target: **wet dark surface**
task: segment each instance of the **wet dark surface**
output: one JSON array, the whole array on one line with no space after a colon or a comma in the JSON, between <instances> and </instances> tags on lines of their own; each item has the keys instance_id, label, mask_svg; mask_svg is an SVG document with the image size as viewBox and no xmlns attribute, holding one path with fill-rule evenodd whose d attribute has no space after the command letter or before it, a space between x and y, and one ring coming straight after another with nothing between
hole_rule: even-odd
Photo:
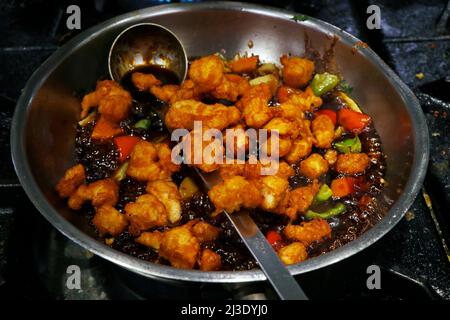
<instances>
[{"instance_id":1,"label":"wet dark surface","mask_svg":"<svg viewBox=\"0 0 450 320\"><path fill-rule=\"evenodd\" d=\"M8 135L14 104L31 73L62 43L79 32L65 29L64 12L68 2L60 1L33 1L3 1L0 5L0 150L0 265L0 296L32 298L98 298L139 298L143 296L152 298L229 297L241 289L217 286L181 286L147 280L118 269L103 259L93 256L68 240L47 223L31 204L18 184L10 161ZM313 0L277 3L332 23L350 32L369 44L400 76L416 93L426 116L430 131L431 151L430 165L425 185L432 199L437 225L443 230L448 230L448 218L450 177L448 168L449 142L449 101L445 99L446 90L430 91L426 84L436 87L433 83L449 73L449 29L439 29L438 25L447 1L396 1L394 6L390 1L349 1ZM432 217L423 197L420 193L405 218L376 244L354 256L330 267L299 277L306 292L311 298L402 299L427 299L435 297L450 299L450 265ZM114 1L108 1L102 11L95 10L93 1L80 4L83 14L82 29L130 9L119 5ZM86 274L82 279L82 292L68 290L64 285L66 269L69 264L78 264ZM379 3L382 10L382 30L366 30L365 23L367 4ZM367 265L378 264L382 269L382 290L367 290ZM424 77L421 81L415 75L424 72ZM30 245L30 235L35 241Z\"/></svg>"}]
</instances>

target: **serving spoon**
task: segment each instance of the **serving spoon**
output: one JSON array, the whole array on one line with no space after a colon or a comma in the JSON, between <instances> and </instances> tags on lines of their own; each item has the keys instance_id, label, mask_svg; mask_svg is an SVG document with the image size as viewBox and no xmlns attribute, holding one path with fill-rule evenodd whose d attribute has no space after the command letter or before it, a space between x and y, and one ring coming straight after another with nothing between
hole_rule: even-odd
<instances>
[{"instance_id":1,"label":"serving spoon","mask_svg":"<svg viewBox=\"0 0 450 320\"><path fill-rule=\"evenodd\" d=\"M108 60L109 72L112 79L119 82L126 73L138 67L150 65L154 65L168 69L176 74L181 83L186 79L188 64L187 54L181 42L174 33L162 26L151 23L141 23L129 27L120 33L115 39L110 49ZM247 211L243 210L232 214L224 213L232 223L242 240L258 263L281 300L307 300L308 298L280 259ZM217 173L204 174L198 168L193 169L208 191L222 180ZM163 120L166 110L155 110Z\"/></svg>"}]
</instances>

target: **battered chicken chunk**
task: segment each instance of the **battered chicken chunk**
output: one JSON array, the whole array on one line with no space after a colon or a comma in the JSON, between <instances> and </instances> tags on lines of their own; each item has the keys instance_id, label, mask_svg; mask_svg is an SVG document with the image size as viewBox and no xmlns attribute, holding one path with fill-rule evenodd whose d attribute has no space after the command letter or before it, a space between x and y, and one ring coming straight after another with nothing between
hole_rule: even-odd
<instances>
[{"instance_id":1,"label":"battered chicken chunk","mask_svg":"<svg viewBox=\"0 0 450 320\"><path fill-rule=\"evenodd\" d=\"M159 255L169 261L173 267L187 269L193 269L196 263L200 250L200 241L195 237L191 231L191 227L192 223L188 223L188 224L178 227L173 228L163 233L159 249Z\"/></svg>"},{"instance_id":2,"label":"battered chicken chunk","mask_svg":"<svg viewBox=\"0 0 450 320\"><path fill-rule=\"evenodd\" d=\"M346 154L339 154L337 158L336 165L336 171L340 173L351 174L356 174L364 172L368 167L370 163L370 159L367 154L363 153L350 153Z\"/></svg>"},{"instance_id":3,"label":"battered chicken chunk","mask_svg":"<svg viewBox=\"0 0 450 320\"><path fill-rule=\"evenodd\" d=\"M151 194L155 196L164 206L167 212L170 223L174 223L178 222L181 218L181 196L179 192L176 184L170 181L162 180L157 180L155 181L150 181L148 182L146 191Z\"/></svg>"},{"instance_id":4,"label":"battered chicken chunk","mask_svg":"<svg viewBox=\"0 0 450 320\"><path fill-rule=\"evenodd\" d=\"M215 271L220 270L222 265L221 260L221 256L213 251L209 249L204 249L201 254L198 262L200 270L205 271Z\"/></svg>"},{"instance_id":5,"label":"battered chicken chunk","mask_svg":"<svg viewBox=\"0 0 450 320\"><path fill-rule=\"evenodd\" d=\"M93 129L91 136L92 139L102 140L103 139L108 139L112 138L117 135L119 135L123 133L123 131L117 124L112 122L108 120L103 116L100 116Z\"/></svg>"},{"instance_id":6,"label":"battered chicken chunk","mask_svg":"<svg viewBox=\"0 0 450 320\"><path fill-rule=\"evenodd\" d=\"M292 143L292 145L289 151L285 156L284 158L288 163L293 164L298 162L305 157L311 153L312 149L312 145L313 143L311 138L298 138L300 139L295 139Z\"/></svg>"},{"instance_id":7,"label":"battered chicken chunk","mask_svg":"<svg viewBox=\"0 0 450 320\"><path fill-rule=\"evenodd\" d=\"M171 129L184 128L190 130L192 130L194 126L194 121L202 121L202 125L205 127L213 128L221 130L231 125L233 125L239 122L241 116L240 112L237 108L232 106L230 107L220 104L208 105L196 100L180 100L171 105L165 117L165 124Z\"/></svg>"},{"instance_id":8,"label":"battered chicken chunk","mask_svg":"<svg viewBox=\"0 0 450 320\"><path fill-rule=\"evenodd\" d=\"M311 88L309 86L303 91L300 90L289 95L286 102L282 103L282 105L289 104L297 106L300 110L305 111L313 111L321 106L323 102L321 98L315 95Z\"/></svg>"},{"instance_id":9,"label":"battered chicken chunk","mask_svg":"<svg viewBox=\"0 0 450 320\"><path fill-rule=\"evenodd\" d=\"M158 231L154 231L152 232L142 232L139 237L138 236L135 240L136 242L152 249L155 251L159 250L162 238L162 232Z\"/></svg>"},{"instance_id":10,"label":"battered chicken chunk","mask_svg":"<svg viewBox=\"0 0 450 320\"><path fill-rule=\"evenodd\" d=\"M303 261L307 259L308 258L308 254L305 246L300 242L294 242L282 248L278 251L278 255L280 259L284 264L289 265L295 264Z\"/></svg>"},{"instance_id":11,"label":"battered chicken chunk","mask_svg":"<svg viewBox=\"0 0 450 320\"><path fill-rule=\"evenodd\" d=\"M110 205L103 205L97 209L92 221L98 231L100 236L110 235L112 236L116 236L123 232L128 225L128 221L125 215L121 213L112 206Z\"/></svg>"},{"instance_id":12,"label":"battered chicken chunk","mask_svg":"<svg viewBox=\"0 0 450 320\"><path fill-rule=\"evenodd\" d=\"M158 180L169 179L173 173L179 170L179 165L172 162L171 155L171 150L166 143L154 143L141 140L134 147L130 157L129 165L127 171L127 175L141 181Z\"/></svg>"},{"instance_id":13,"label":"battered chicken chunk","mask_svg":"<svg viewBox=\"0 0 450 320\"><path fill-rule=\"evenodd\" d=\"M259 56L253 56L249 57L242 57L228 62L228 66L231 68L232 72L239 73L249 73L255 71L258 65L259 61Z\"/></svg>"},{"instance_id":14,"label":"battered chicken chunk","mask_svg":"<svg viewBox=\"0 0 450 320\"><path fill-rule=\"evenodd\" d=\"M225 75L220 85L215 88L211 93L212 96L218 99L225 99L234 102L246 92L250 87L248 80L246 78L233 74L225 74Z\"/></svg>"},{"instance_id":15,"label":"battered chicken chunk","mask_svg":"<svg viewBox=\"0 0 450 320\"><path fill-rule=\"evenodd\" d=\"M113 122L118 122L124 119L128 116L132 103L132 98L128 91L124 90L119 84L111 80L104 80L97 83L96 90L84 96L81 105L82 109L81 118L86 117L91 107L98 106L98 111L107 119Z\"/></svg>"},{"instance_id":16,"label":"battered chicken chunk","mask_svg":"<svg viewBox=\"0 0 450 320\"><path fill-rule=\"evenodd\" d=\"M288 180L275 175L276 176L267 176L263 177L259 180L261 183L261 193L263 197L263 201L260 207L270 212L277 208L280 203L284 198L288 190L289 185Z\"/></svg>"},{"instance_id":17,"label":"battered chicken chunk","mask_svg":"<svg viewBox=\"0 0 450 320\"><path fill-rule=\"evenodd\" d=\"M266 84L258 84L260 85L253 86L248 90L244 94L237 104L237 107L241 110L246 124L251 127L256 128L260 128L264 126L273 116L273 112L268 105L269 101L272 96L270 87Z\"/></svg>"},{"instance_id":18,"label":"battered chicken chunk","mask_svg":"<svg viewBox=\"0 0 450 320\"><path fill-rule=\"evenodd\" d=\"M290 138L295 139L299 135L300 131L299 125L297 121L293 121L285 118L276 117L272 119L264 126L264 129L266 129L270 131L277 131L280 136L287 136Z\"/></svg>"},{"instance_id":19,"label":"battered chicken chunk","mask_svg":"<svg viewBox=\"0 0 450 320\"><path fill-rule=\"evenodd\" d=\"M285 54L280 60L283 67L283 80L285 84L291 87L296 88L305 86L311 79L313 74L314 68L314 62L310 60L294 56L292 57L287 57Z\"/></svg>"},{"instance_id":20,"label":"battered chicken chunk","mask_svg":"<svg viewBox=\"0 0 450 320\"><path fill-rule=\"evenodd\" d=\"M118 197L118 185L111 179L102 179L94 182L88 185L84 185L79 186L77 190L71 195L69 199L68 204L70 208L75 210L79 210L86 201L90 201L94 207L99 207L103 205L109 205L113 206L117 203Z\"/></svg>"},{"instance_id":21,"label":"battered chicken chunk","mask_svg":"<svg viewBox=\"0 0 450 320\"><path fill-rule=\"evenodd\" d=\"M325 153L324 157L327 161L331 167L333 165L336 163L338 154L336 150L332 149L328 149Z\"/></svg>"},{"instance_id":22,"label":"battered chicken chunk","mask_svg":"<svg viewBox=\"0 0 450 320\"><path fill-rule=\"evenodd\" d=\"M56 189L60 197L65 198L71 196L75 192L78 187L84 183L85 179L85 172L84 168L82 164L77 164L66 171L64 175L57 184Z\"/></svg>"},{"instance_id":23,"label":"battered chicken chunk","mask_svg":"<svg viewBox=\"0 0 450 320\"><path fill-rule=\"evenodd\" d=\"M331 144L334 139L334 130L335 126L331 119L326 115L318 115L312 122L311 126L312 132L315 138L315 146L319 148L331 148Z\"/></svg>"},{"instance_id":24,"label":"battered chicken chunk","mask_svg":"<svg viewBox=\"0 0 450 320\"><path fill-rule=\"evenodd\" d=\"M300 172L307 177L311 179L315 179L319 177L327 172L329 167L327 162L320 154L314 153L313 153L306 159L300 162Z\"/></svg>"},{"instance_id":25,"label":"battered chicken chunk","mask_svg":"<svg viewBox=\"0 0 450 320\"><path fill-rule=\"evenodd\" d=\"M287 208L283 211L291 220L295 220L297 218L297 214L306 212L313 202L315 196L318 191L319 187L317 180L314 180L314 182L307 186L297 188L289 192L289 196Z\"/></svg>"},{"instance_id":26,"label":"battered chicken chunk","mask_svg":"<svg viewBox=\"0 0 450 320\"><path fill-rule=\"evenodd\" d=\"M138 72L134 72L132 75L132 80L133 84L138 90L142 91L146 91L150 89L151 87L161 85L161 81L157 79L154 75L150 74L146 74Z\"/></svg>"},{"instance_id":27,"label":"battered chicken chunk","mask_svg":"<svg viewBox=\"0 0 450 320\"><path fill-rule=\"evenodd\" d=\"M224 64L222 60L216 55L211 55L203 57L192 62L189 69L189 78L200 88L202 92L207 92L213 90L222 83L224 75Z\"/></svg>"},{"instance_id":28,"label":"battered chicken chunk","mask_svg":"<svg viewBox=\"0 0 450 320\"><path fill-rule=\"evenodd\" d=\"M166 102L170 102L172 98L176 96L180 88L178 85L165 85L161 86L153 86L150 88L150 92L157 98L162 101Z\"/></svg>"},{"instance_id":29,"label":"battered chicken chunk","mask_svg":"<svg viewBox=\"0 0 450 320\"><path fill-rule=\"evenodd\" d=\"M229 213L237 211L242 207L249 208L254 208L258 206L262 203L263 199L260 192L255 184L241 176L232 176L232 177L224 179L224 181L210 189L208 195L210 199L216 207L216 213L226 210Z\"/></svg>"},{"instance_id":30,"label":"battered chicken chunk","mask_svg":"<svg viewBox=\"0 0 450 320\"><path fill-rule=\"evenodd\" d=\"M219 228L215 227L208 223L204 221L198 221L193 225L191 230L194 235L199 241L200 243L213 241L219 236L220 230Z\"/></svg>"},{"instance_id":31,"label":"battered chicken chunk","mask_svg":"<svg viewBox=\"0 0 450 320\"><path fill-rule=\"evenodd\" d=\"M327 221L322 219L315 219L307 222L303 222L299 225L289 225L283 230L284 234L288 239L301 242L304 246L308 246L314 242L319 241L325 238L329 238L331 235L331 228Z\"/></svg>"},{"instance_id":32,"label":"battered chicken chunk","mask_svg":"<svg viewBox=\"0 0 450 320\"><path fill-rule=\"evenodd\" d=\"M169 222L167 213L163 203L159 201L157 197L152 194L145 194L138 197L136 201L128 203L125 207L125 212L128 219L130 223L129 229L130 233L135 235L139 235L141 231L144 231L154 227L159 227L167 225Z\"/></svg>"}]
</instances>

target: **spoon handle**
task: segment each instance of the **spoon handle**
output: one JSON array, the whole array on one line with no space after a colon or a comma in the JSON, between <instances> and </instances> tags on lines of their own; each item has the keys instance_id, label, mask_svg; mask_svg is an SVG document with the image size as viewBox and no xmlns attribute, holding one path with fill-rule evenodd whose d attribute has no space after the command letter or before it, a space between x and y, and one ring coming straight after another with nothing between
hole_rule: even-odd
<instances>
[{"instance_id":1,"label":"spoon handle","mask_svg":"<svg viewBox=\"0 0 450 320\"><path fill-rule=\"evenodd\" d=\"M225 212L226 216L230 220L248 249L255 259L280 298L283 300L309 300L295 279L290 273L284 264L280 260L278 256L247 211L243 210L232 214ZM221 178L216 173L204 174L194 167L194 170L204 185L208 190L213 186L220 182Z\"/></svg>"}]
</instances>

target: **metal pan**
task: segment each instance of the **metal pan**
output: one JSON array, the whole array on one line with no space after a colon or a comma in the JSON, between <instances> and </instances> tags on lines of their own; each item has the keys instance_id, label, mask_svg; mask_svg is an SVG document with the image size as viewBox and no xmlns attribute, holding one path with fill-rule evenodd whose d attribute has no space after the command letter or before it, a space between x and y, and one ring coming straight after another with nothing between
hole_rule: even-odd
<instances>
[{"instance_id":1,"label":"metal pan","mask_svg":"<svg viewBox=\"0 0 450 320\"><path fill-rule=\"evenodd\" d=\"M402 217L412 203L421 187L425 175L429 154L428 131L423 113L414 95L398 77L371 49L357 46L358 39L327 23L311 18L303 22L292 21L293 13L272 8L234 2L219 2L193 5L181 4L162 6L136 11L114 18L85 31L55 52L30 78L17 104L12 125L11 136L12 155L17 174L26 192L38 210L61 232L80 245L98 255L136 273L150 277L200 282L239 282L260 281L266 279L260 270L233 272L207 272L177 269L140 260L110 248L98 240L85 218L70 211L54 191L55 184L65 171L74 161L74 138L80 100L73 94L92 88L100 76L107 74L107 59L109 46L117 34L130 25L142 22L154 22L165 26L174 31L182 41L189 56L199 56L222 50L230 56L237 52L257 53L262 60L275 61L284 53L300 54L304 52L304 35L306 30L314 48L320 49L330 42L330 36L337 35L340 39L335 48L337 64L343 76L354 88L355 97L373 118L387 155L387 169L386 180L390 183L383 191L383 198L392 200L391 208L381 221L354 241L331 252L289 267L293 275L315 270L342 260L368 247L389 231ZM248 47L248 40L253 40L253 48Z\"/></svg>"}]
</instances>

